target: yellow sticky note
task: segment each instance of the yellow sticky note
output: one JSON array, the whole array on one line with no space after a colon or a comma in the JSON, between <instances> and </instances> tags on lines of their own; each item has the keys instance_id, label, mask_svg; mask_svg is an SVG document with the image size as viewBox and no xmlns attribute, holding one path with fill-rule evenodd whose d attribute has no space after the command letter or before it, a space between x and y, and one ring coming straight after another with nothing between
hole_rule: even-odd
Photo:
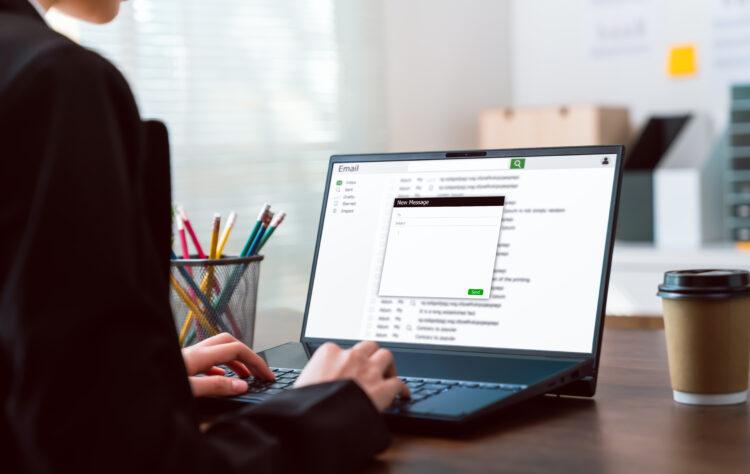
<instances>
[{"instance_id":1,"label":"yellow sticky note","mask_svg":"<svg viewBox=\"0 0 750 474\"><path fill-rule=\"evenodd\" d=\"M672 46L669 51L667 72L670 77L685 77L694 75L697 71L697 50L695 45L691 44Z\"/></svg>"}]
</instances>

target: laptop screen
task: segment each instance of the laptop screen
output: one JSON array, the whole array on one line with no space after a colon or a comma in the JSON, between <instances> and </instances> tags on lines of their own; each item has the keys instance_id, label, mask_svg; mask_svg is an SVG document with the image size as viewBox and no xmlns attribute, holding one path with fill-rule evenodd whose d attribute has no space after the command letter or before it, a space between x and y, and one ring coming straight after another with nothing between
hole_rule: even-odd
<instances>
[{"instance_id":1,"label":"laptop screen","mask_svg":"<svg viewBox=\"0 0 750 474\"><path fill-rule=\"evenodd\" d=\"M477 158L333 163L304 333L307 338L356 340L448 346L592 353L615 174L617 154L526 156L522 158Z\"/></svg>"}]
</instances>

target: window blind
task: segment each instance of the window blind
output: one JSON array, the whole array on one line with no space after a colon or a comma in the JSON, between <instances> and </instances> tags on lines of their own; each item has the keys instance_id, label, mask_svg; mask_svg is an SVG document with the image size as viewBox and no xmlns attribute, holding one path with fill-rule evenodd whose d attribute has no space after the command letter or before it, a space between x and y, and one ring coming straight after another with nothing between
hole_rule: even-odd
<instances>
[{"instance_id":1,"label":"window blind","mask_svg":"<svg viewBox=\"0 0 750 474\"><path fill-rule=\"evenodd\" d=\"M341 142L340 64L334 0L308 0L304 2L285 0L133 0L123 4L120 16L108 26L78 24L73 35L82 45L94 49L119 67L132 87L143 116L163 120L170 131L174 200L184 206L206 247L212 214L219 211L225 219L231 209L240 215L227 249L228 254L239 252L263 202L273 203L274 210L287 210L288 218L263 251L267 258L262 266L259 308L286 307L301 310L304 306L328 156Z\"/></svg>"}]
</instances>

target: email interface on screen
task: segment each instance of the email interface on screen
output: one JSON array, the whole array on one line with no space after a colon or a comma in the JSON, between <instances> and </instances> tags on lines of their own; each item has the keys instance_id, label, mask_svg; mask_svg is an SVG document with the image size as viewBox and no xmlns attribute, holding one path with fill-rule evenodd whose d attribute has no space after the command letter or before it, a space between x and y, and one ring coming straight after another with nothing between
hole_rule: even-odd
<instances>
[{"instance_id":1,"label":"email interface on screen","mask_svg":"<svg viewBox=\"0 0 750 474\"><path fill-rule=\"evenodd\" d=\"M304 336L313 338L375 341L588 353L592 349L617 155L591 155L334 163Z\"/></svg>"}]
</instances>

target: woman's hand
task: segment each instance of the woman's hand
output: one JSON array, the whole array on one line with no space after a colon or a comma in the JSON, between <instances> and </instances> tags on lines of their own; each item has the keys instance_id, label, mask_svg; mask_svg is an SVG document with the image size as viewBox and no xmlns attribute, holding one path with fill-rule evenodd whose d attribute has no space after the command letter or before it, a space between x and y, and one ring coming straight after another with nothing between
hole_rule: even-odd
<instances>
[{"instance_id":1,"label":"woman's hand","mask_svg":"<svg viewBox=\"0 0 750 474\"><path fill-rule=\"evenodd\" d=\"M215 365L223 364L229 366L241 378L245 378L251 375L263 380L274 380L274 375L263 359L253 352L250 348L227 333L221 333L182 350L182 354L188 374L193 395L197 397L212 396L228 396L241 394L246 392L248 387L246 382L237 378L224 376L225 371Z\"/></svg>"},{"instance_id":2,"label":"woman's hand","mask_svg":"<svg viewBox=\"0 0 750 474\"><path fill-rule=\"evenodd\" d=\"M393 355L388 349L380 348L374 341L364 341L357 344L350 349L344 350L332 343L327 343L321 346L314 354L294 385L298 387L342 379L350 379L355 381L369 397L378 410L382 411L390 405L398 394L406 398L410 396L409 390L403 382L396 377L396 370Z\"/></svg>"}]
</instances>

